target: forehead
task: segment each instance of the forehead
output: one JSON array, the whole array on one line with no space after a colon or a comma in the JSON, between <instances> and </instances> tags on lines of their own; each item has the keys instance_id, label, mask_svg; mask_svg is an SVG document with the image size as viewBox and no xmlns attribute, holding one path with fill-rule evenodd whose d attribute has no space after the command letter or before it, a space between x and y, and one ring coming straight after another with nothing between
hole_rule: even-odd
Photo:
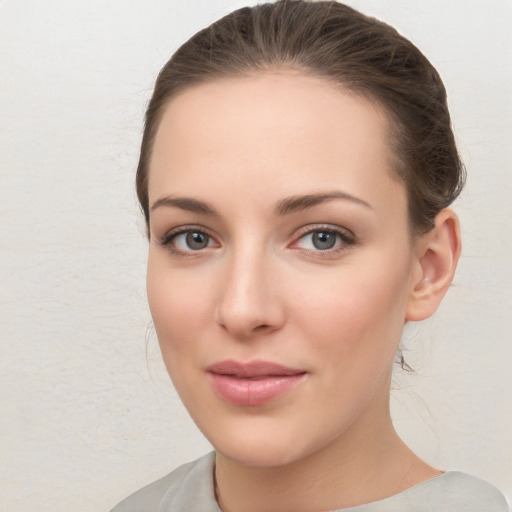
<instances>
[{"instance_id":1,"label":"forehead","mask_svg":"<svg viewBox=\"0 0 512 512\"><path fill-rule=\"evenodd\" d=\"M293 72L282 71L252 76L217 80L186 89L168 104L156 135L149 175L149 194L151 203L162 194L204 192L219 182L238 184L238 193L277 192L283 189L283 195L303 193L305 188L324 190L339 187L362 197L397 186L392 170L393 157L388 140L388 120L383 110L375 103L320 78Z\"/></svg>"}]
</instances>

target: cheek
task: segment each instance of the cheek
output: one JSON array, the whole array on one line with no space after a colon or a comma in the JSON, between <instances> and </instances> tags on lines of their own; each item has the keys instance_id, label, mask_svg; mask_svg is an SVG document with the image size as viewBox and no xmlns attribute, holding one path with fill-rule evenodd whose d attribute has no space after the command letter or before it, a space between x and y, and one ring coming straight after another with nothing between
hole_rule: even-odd
<instances>
[{"instance_id":1,"label":"cheek","mask_svg":"<svg viewBox=\"0 0 512 512\"><path fill-rule=\"evenodd\" d=\"M147 283L148 300L163 360L176 390L187 407L194 409L193 405L207 390L198 391L198 363L202 360L204 349L198 340L205 339L204 333L212 317L210 310L211 299L208 294L208 289L201 280L195 279L187 272L172 270L160 259L160 254L154 257L150 255L148 262Z\"/></svg>"},{"instance_id":2,"label":"cheek","mask_svg":"<svg viewBox=\"0 0 512 512\"><path fill-rule=\"evenodd\" d=\"M356 365L358 357L367 361L372 358L378 361L384 357L393 359L399 341L404 323L408 276L407 263L403 261L403 265L394 265L405 270L393 271L393 265L365 265L360 267L333 269L329 275L321 276L317 274L304 282L302 288L307 288L309 292L300 294L298 289L295 293L295 297L305 297L295 313L301 324L303 331L309 331L309 337L317 340L317 349L327 351L336 351L340 357Z\"/></svg>"},{"instance_id":3,"label":"cheek","mask_svg":"<svg viewBox=\"0 0 512 512\"><path fill-rule=\"evenodd\" d=\"M333 403L339 404L338 411L331 414L343 416L342 421L357 416L374 397L378 396L386 400L390 377L404 322L404 276L385 271L369 270L359 273L354 269L322 282L318 277L310 287L311 293L296 315L299 330L308 341L308 349L313 351L316 371L323 392L317 397L319 412L331 409Z\"/></svg>"},{"instance_id":4,"label":"cheek","mask_svg":"<svg viewBox=\"0 0 512 512\"><path fill-rule=\"evenodd\" d=\"M209 296L207 286L197 273L193 274L186 271L174 271L168 267L159 255L150 255L148 260L147 283L147 290L149 306L159 341L163 357L168 369L172 362L194 349L193 340L199 338L202 330L206 328L211 318L211 308L212 300Z\"/></svg>"}]
</instances>

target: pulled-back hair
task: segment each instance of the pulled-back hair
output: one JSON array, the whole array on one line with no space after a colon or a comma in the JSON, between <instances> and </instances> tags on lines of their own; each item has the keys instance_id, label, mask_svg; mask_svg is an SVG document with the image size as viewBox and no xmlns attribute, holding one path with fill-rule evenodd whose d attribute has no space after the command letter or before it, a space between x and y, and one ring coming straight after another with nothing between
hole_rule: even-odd
<instances>
[{"instance_id":1,"label":"pulled-back hair","mask_svg":"<svg viewBox=\"0 0 512 512\"><path fill-rule=\"evenodd\" d=\"M395 173L407 189L410 222L414 233L423 233L433 226L435 216L458 196L464 184L465 173L456 148L443 84L438 73L425 56L409 41L388 25L335 1L282 0L234 11L196 34L178 49L160 72L147 111L136 180L138 197L147 223L149 223L148 176L153 142L166 105L181 91L191 86L226 77L246 76L281 69L292 69L323 78L343 88L371 99L383 107L390 120L389 140L396 159Z\"/></svg>"}]
</instances>

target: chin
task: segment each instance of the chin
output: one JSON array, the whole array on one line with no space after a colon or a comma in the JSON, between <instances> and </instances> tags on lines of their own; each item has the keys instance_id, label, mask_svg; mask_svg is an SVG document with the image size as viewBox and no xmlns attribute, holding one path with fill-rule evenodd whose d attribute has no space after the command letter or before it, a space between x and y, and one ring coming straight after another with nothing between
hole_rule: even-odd
<instances>
[{"instance_id":1,"label":"chin","mask_svg":"<svg viewBox=\"0 0 512 512\"><path fill-rule=\"evenodd\" d=\"M203 432L214 447L217 453L231 461L246 467L259 468L274 468L292 465L296 462L306 459L326 446L331 444L337 436L333 431L329 433L333 436L320 435L314 436L306 424L302 426L306 428L293 428L292 424L280 424L274 420L269 423L268 419L253 417L241 422L236 427L232 425L215 432Z\"/></svg>"},{"instance_id":2,"label":"chin","mask_svg":"<svg viewBox=\"0 0 512 512\"><path fill-rule=\"evenodd\" d=\"M300 453L295 449L280 442L266 442L264 443L252 441L247 441L242 444L229 443L228 445L221 445L215 450L218 454L240 465L253 468L266 468L281 467L289 465L302 458Z\"/></svg>"}]
</instances>

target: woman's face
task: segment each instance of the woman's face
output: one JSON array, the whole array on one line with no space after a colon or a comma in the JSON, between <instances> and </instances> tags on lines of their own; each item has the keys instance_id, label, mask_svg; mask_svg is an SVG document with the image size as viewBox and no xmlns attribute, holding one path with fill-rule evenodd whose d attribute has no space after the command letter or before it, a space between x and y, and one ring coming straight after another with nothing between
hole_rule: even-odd
<instances>
[{"instance_id":1,"label":"woman's face","mask_svg":"<svg viewBox=\"0 0 512 512\"><path fill-rule=\"evenodd\" d=\"M220 454L247 465L272 466L290 463L345 443L360 431L371 437L387 419L390 373L404 323L409 296L419 277L419 264L409 232L405 189L392 172L393 157L387 142L387 120L381 109L367 100L340 90L322 79L285 71L252 77L225 79L189 88L172 100L165 112L155 140L149 178L150 242L147 283L150 307L165 363L179 394L196 423Z\"/></svg>"}]
</instances>

